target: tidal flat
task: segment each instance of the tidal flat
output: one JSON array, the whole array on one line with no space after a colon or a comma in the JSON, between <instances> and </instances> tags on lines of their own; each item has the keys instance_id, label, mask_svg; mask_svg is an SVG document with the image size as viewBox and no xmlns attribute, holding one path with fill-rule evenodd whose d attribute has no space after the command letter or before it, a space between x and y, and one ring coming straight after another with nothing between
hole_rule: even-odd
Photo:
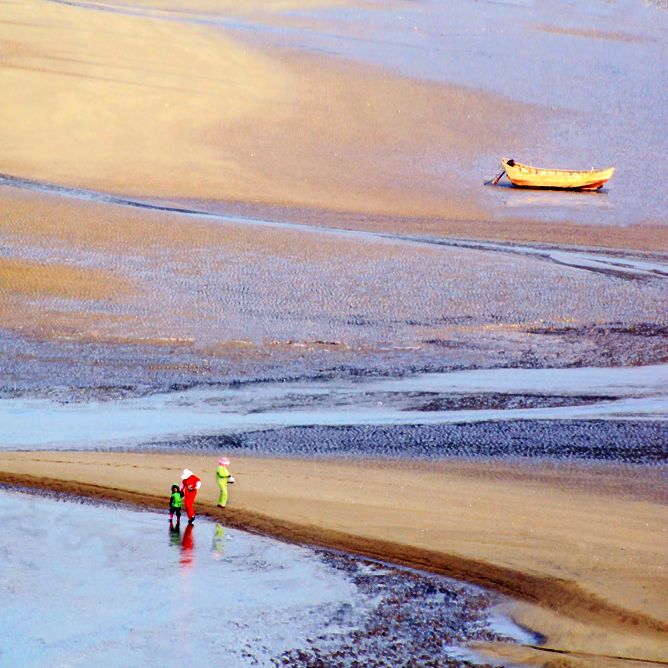
<instances>
[{"instance_id":1,"label":"tidal flat","mask_svg":"<svg viewBox=\"0 0 668 668\"><path fill-rule=\"evenodd\" d=\"M70 666L136 664L156 666L175 661L220 661L243 665L266 666L366 665L370 666L407 665L415 660L438 661L439 665L454 666L465 656L468 665L485 665L485 661L463 645L473 640L535 641L540 638L515 625L499 611L504 598L453 581L329 551L302 548L200 519L194 526L169 524L166 513L132 511L126 506L94 503L84 498L4 489L0 490L0 511L12 519L0 537L2 601L14 611L0 632L0 659L9 666L66 665Z\"/></svg>"},{"instance_id":2,"label":"tidal flat","mask_svg":"<svg viewBox=\"0 0 668 668\"><path fill-rule=\"evenodd\" d=\"M281 545L277 564L239 575L239 583L291 572L285 561L300 565L321 608L311 619L307 591L290 588L292 623L279 643L235 600L228 605L246 626L249 655L215 633L213 618L187 617L209 639L203 648L182 633L184 649L207 660L228 649L240 665L279 660L285 665L461 665L480 660L504 665L623 666L661 663L668 654L666 507L668 315L668 171L657 156L666 155L668 19L665 2L588 0L574 5L536 0L472 1L206 0L0 1L0 217L0 480L10 485L162 510L166 491L186 465L203 475L200 509L214 521L197 524L195 577L200 594L216 606L209 587L226 561L209 558L218 521L240 561L273 538L340 552ZM4 551L15 574L50 567L24 555L42 553L36 536L69 551L68 534L78 536L72 560L115 553L98 527L104 516L111 540L146 561L141 583L173 602L151 572L155 558L175 577L184 573L165 526L153 533L154 514L2 492L8 515L25 518ZM153 608L155 625L134 635L130 650L116 643L127 629L117 616L96 629L78 617L67 639L51 624L47 643L31 643L28 627L5 639L14 659L43 661L52 646L100 655L103 647L167 657L170 620ZM618 167L603 192L544 192L483 185L498 172L502 156L552 168ZM226 512L217 508L213 468L220 453L231 457L237 481ZM111 586L124 563L106 559L105 593L137 603L129 612L141 622L148 608L132 588ZM66 615L62 601L37 599L26 588L6 591L35 620L44 607ZM61 563L57 576L63 601L88 586L86 566L71 574ZM531 632L506 635L485 616L496 596L504 596L503 614ZM84 590L89 611L116 614ZM278 600L257 588L253 610ZM372 570L390 598L363 582ZM442 584L445 576L483 588L474 595L462 584ZM352 618L333 612L350 603ZM241 537L245 528L265 536Z\"/></svg>"}]
</instances>

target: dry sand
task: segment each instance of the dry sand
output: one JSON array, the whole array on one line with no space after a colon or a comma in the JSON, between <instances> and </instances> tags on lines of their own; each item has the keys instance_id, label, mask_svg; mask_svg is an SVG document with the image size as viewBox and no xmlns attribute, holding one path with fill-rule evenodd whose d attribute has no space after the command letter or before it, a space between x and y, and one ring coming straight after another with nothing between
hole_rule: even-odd
<instances>
[{"instance_id":1,"label":"dry sand","mask_svg":"<svg viewBox=\"0 0 668 668\"><path fill-rule=\"evenodd\" d=\"M157 507L164 505L169 487L185 464L201 475L205 483L197 501L200 512L224 518L229 525L254 529L291 540L340 548L449 575L489 587L515 598L510 610L516 620L548 636L544 648L486 647L502 657L543 662L561 657L562 665L606 665L609 656L661 663L668 654L668 576L665 570L668 549L665 471L634 467L554 465L547 467L483 462L395 463L236 458L232 469L238 482L231 489L230 505L225 512L216 509L215 457L193 454L61 453L3 453L0 479Z\"/></svg>"}]
</instances>

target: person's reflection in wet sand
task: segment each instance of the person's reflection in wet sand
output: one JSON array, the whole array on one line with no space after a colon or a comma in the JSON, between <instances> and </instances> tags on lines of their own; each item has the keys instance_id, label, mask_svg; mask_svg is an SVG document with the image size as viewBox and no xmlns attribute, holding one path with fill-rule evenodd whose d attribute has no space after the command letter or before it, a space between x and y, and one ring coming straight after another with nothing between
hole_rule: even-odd
<instances>
[{"instance_id":1,"label":"person's reflection in wet sand","mask_svg":"<svg viewBox=\"0 0 668 668\"><path fill-rule=\"evenodd\" d=\"M175 525L170 522L169 529L170 544L175 547L179 547L181 542L180 529L180 524L178 523Z\"/></svg>"},{"instance_id":2,"label":"person's reflection in wet sand","mask_svg":"<svg viewBox=\"0 0 668 668\"><path fill-rule=\"evenodd\" d=\"M188 524L185 528L181 542L181 554L180 563L183 568L191 568L193 561L194 542L193 529L194 528L192 524Z\"/></svg>"},{"instance_id":3,"label":"person's reflection in wet sand","mask_svg":"<svg viewBox=\"0 0 668 668\"><path fill-rule=\"evenodd\" d=\"M213 537L211 554L213 559L218 560L222 560L224 556L224 550L225 528L219 522L215 527Z\"/></svg>"}]
</instances>

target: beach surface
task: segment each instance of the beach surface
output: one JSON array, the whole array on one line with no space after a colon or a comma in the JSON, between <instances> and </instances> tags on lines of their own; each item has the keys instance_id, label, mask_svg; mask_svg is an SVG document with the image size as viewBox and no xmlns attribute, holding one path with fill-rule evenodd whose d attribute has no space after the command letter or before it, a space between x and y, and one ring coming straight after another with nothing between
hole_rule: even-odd
<instances>
[{"instance_id":1,"label":"beach surface","mask_svg":"<svg viewBox=\"0 0 668 668\"><path fill-rule=\"evenodd\" d=\"M668 162L656 158L668 154L668 12L664 1L554 3L546 0L422 0L245 0L213 3L200 0L0 0L0 136L0 481L161 509L185 465L203 475L199 510L229 525L447 575L511 596L507 614L545 640L504 642L478 648L501 665L610 666L665 665L668 654L668 523L666 483L668 322ZM552 168L618 167L606 189L595 193L542 192L482 185L498 173L501 157ZM215 508L214 462L221 451L231 455L236 482L227 511ZM370 653L390 662L393 650L381 644Z\"/></svg>"},{"instance_id":2,"label":"beach surface","mask_svg":"<svg viewBox=\"0 0 668 668\"><path fill-rule=\"evenodd\" d=\"M472 237L510 237L599 244L596 232L613 230L644 245L642 231L666 239L665 167L654 157L666 152L665 70L667 15L659 5L628 0L607 6L592 1L567 11L548 3L463 3L451 8L437 2L250 2L205 4L189 2L75 2L2 2L0 88L11 101L0 111L1 172L13 176L119 194L189 202L211 207L277 207L318 225L326 218L340 225L387 227L393 217L418 219L411 227ZM502 155L550 167L579 168L617 164L616 188L605 194L557 196L481 187L498 171ZM508 45L522 43L525 57L519 59ZM631 115L628 100L643 99ZM652 164L653 176L647 179L646 166Z\"/></svg>"},{"instance_id":3,"label":"beach surface","mask_svg":"<svg viewBox=\"0 0 668 668\"><path fill-rule=\"evenodd\" d=\"M205 480L198 501L199 511L223 521L227 526L247 528L296 542L333 547L470 581L511 596L515 600L509 612L515 621L546 636L546 644L534 647L504 643L484 646L483 650L506 661L547 662L558 652L565 665L632 665L638 661L662 663L668 650L667 575L665 568L668 512L664 468L644 468L638 476L633 466L556 464L546 465L481 461L419 462L343 461L235 458L233 469L237 482L231 488L231 503L225 511L216 508L215 455L99 452L3 453L0 480L161 508L168 490L186 464Z\"/></svg>"},{"instance_id":4,"label":"beach surface","mask_svg":"<svg viewBox=\"0 0 668 668\"><path fill-rule=\"evenodd\" d=\"M443 664L454 665L465 657L471 666L486 664L480 655L465 646L472 639L489 641L538 638L513 624L500 608L505 599L499 594L437 575L320 548L300 546L224 526L221 522L199 517L195 526L165 521L164 508L152 510L38 489L17 491L0 486L0 511L13 519L0 536L3 568L12 578L0 577L0 590L4 604L13 611L0 630L3 664L33 668L49 665L159 665L171 662L209 663L270 668L283 664L305 668L337 664L343 655L348 662L367 666L404 665L437 657ZM48 588L35 587L35 581L49 582Z\"/></svg>"}]
</instances>

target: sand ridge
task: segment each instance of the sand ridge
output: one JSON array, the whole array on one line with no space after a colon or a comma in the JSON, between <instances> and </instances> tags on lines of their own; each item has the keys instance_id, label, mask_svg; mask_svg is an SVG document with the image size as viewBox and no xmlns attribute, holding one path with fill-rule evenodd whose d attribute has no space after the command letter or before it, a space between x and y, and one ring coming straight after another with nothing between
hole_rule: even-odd
<instances>
[{"instance_id":1,"label":"sand ridge","mask_svg":"<svg viewBox=\"0 0 668 668\"><path fill-rule=\"evenodd\" d=\"M512 610L516 620L548 636L546 648L657 661L665 656L668 631L665 603L666 506L664 502L619 497L618 486L629 473L605 467L604 479L617 481L612 495L591 485L596 479L596 469L557 468L535 477L526 471L510 485L506 478L512 465L478 463L425 465L406 463L277 460L235 458L233 470L240 483L231 489L231 507L223 514L215 508L214 457L193 454L73 453L5 453L0 473L4 482L39 486L154 507L164 505L164 494L184 463L201 473L205 484L199 499L200 509L233 525L296 541L338 548L475 582L512 596L519 601ZM583 480L590 477L590 491L566 486L560 480ZM647 481L629 479L626 486L641 488Z\"/></svg>"}]
</instances>

